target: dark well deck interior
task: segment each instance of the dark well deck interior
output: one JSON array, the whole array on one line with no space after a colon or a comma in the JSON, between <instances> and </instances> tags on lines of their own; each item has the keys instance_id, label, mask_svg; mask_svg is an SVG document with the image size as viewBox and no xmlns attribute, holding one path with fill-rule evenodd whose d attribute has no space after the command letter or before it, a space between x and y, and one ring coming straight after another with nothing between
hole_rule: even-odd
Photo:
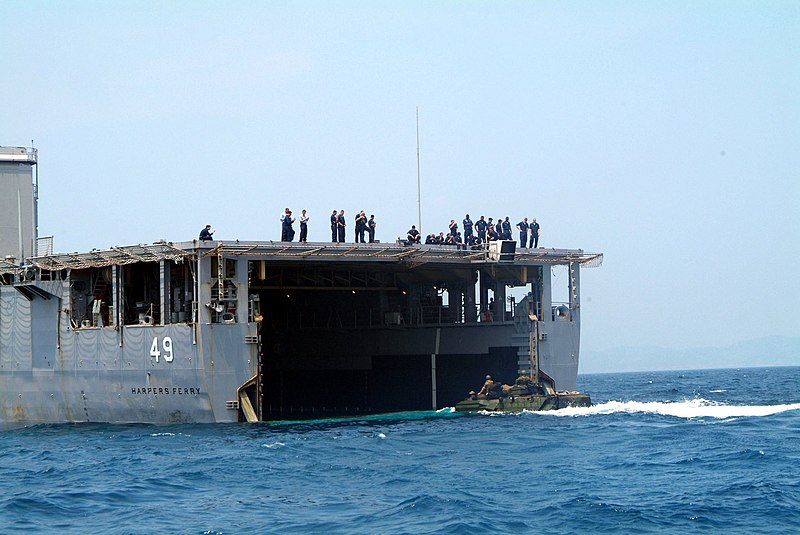
<instances>
[{"instance_id":1,"label":"dark well deck interior","mask_svg":"<svg viewBox=\"0 0 800 535\"><path fill-rule=\"evenodd\" d=\"M506 286L525 286L540 292L542 271L534 265L523 271L517 266L485 261L485 251L458 251L441 247L427 248L345 246L348 250L334 261L314 261L323 249L332 255L344 250L342 245L304 249L289 245L272 256L307 254L306 260L298 263L296 257L266 260L250 269L250 292L258 292L263 318L261 333L260 414L261 420L404 410L426 410L454 405L480 384L486 372L507 383L516 379L518 368L518 348L507 344L514 327L513 306L504 306ZM500 301L489 310L487 297L490 293Z\"/></svg>"},{"instance_id":2,"label":"dark well deck interior","mask_svg":"<svg viewBox=\"0 0 800 535\"><path fill-rule=\"evenodd\" d=\"M465 311L463 294L474 270L470 268L441 270L422 267L387 267L347 265L301 268L271 263L268 268L272 281L251 280L251 290L259 293L263 319L261 331L261 419L296 418L406 410L422 410L455 405L487 372L513 381L517 370L517 349L513 347L491 347L492 338L502 344L500 334L513 331L512 321L478 322L478 313ZM449 291L450 303L442 303L442 294ZM486 344L474 344L474 338L485 338ZM457 305L452 301L457 294L461 302Z\"/></svg>"}]
</instances>

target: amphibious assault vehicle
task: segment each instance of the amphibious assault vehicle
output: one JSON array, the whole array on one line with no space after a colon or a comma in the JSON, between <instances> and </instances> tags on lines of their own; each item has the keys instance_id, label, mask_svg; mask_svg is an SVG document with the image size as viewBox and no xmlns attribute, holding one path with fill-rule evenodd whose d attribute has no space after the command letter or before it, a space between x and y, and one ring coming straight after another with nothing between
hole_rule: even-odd
<instances>
[{"instance_id":1,"label":"amphibious assault vehicle","mask_svg":"<svg viewBox=\"0 0 800 535\"><path fill-rule=\"evenodd\" d=\"M468 398L456 404L455 408L457 412L514 412L555 410L570 407L591 407L590 395L574 391L555 391L553 381L542 374L538 383L528 376L519 377L513 386L494 383L485 394L478 394L471 392Z\"/></svg>"}]
</instances>

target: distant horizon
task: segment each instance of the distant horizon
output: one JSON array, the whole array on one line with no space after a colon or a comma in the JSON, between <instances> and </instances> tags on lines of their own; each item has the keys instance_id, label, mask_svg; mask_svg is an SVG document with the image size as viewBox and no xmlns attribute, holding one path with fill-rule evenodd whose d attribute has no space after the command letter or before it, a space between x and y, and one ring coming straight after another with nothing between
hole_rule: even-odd
<instances>
[{"instance_id":1,"label":"distant horizon","mask_svg":"<svg viewBox=\"0 0 800 535\"><path fill-rule=\"evenodd\" d=\"M579 363L579 374L598 373L670 371L701 369L734 369L744 367L765 367L800 366L800 337L782 336L768 336L749 339L726 345L684 348L655 346L622 347L602 350L582 350ZM671 363L670 367L653 363Z\"/></svg>"},{"instance_id":2,"label":"distant horizon","mask_svg":"<svg viewBox=\"0 0 800 535\"><path fill-rule=\"evenodd\" d=\"M672 369L633 370L623 370L607 372L596 371L594 372L579 372L577 376L590 375L621 374L646 373L667 373L680 372L724 370L754 369L775 368L800 368L800 364L783 365L779 364L777 365L765 365L743 366L721 367L688 368Z\"/></svg>"}]
</instances>

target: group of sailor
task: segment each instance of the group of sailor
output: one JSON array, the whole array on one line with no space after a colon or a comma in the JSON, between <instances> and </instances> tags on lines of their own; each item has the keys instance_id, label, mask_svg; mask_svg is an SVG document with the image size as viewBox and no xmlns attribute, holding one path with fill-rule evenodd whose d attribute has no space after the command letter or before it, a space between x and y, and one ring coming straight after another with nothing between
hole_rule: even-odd
<instances>
[{"instance_id":1,"label":"group of sailor","mask_svg":"<svg viewBox=\"0 0 800 535\"><path fill-rule=\"evenodd\" d=\"M289 208L286 207L280 217L281 227L281 241L285 242L289 242L293 241L295 234L293 226L297 219ZM300 231L299 242L306 242L308 233L308 222L310 218L307 214L307 212L304 208L301 212L300 221Z\"/></svg>"},{"instance_id":2,"label":"group of sailor","mask_svg":"<svg viewBox=\"0 0 800 535\"><path fill-rule=\"evenodd\" d=\"M477 222L473 222L468 213L462 221L463 229L463 236L456 221L451 219L448 232L432 233L426 236L424 243L428 245L450 245L460 249L478 249L486 243L499 240L513 240L510 217L498 218L496 222L490 217L487 221L482 214ZM355 243L375 243L376 224L374 214L368 218L362 209L355 217ZM535 217L529 224L527 216L515 226L519 234L520 247L537 248L540 234L540 227ZM331 231L331 242L336 243L345 243L346 222L344 210L333 210L330 217ZM288 206L281 215L281 242L293 242L295 234L293 224L297 221ZM300 242L307 242L309 216L304 208L300 216ZM421 234L413 224L406 235L406 242L411 245L421 243ZM201 230L199 238L202 241L212 240L214 231L209 224Z\"/></svg>"},{"instance_id":3,"label":"group of sailor","mask_svg":"<svg viewBox=\"0 0 800 535\"><path fill-rule=\"evenodd\" d=\"M496 224L491 217L486 220L482 214L479 220L473 223L468 213L462 221L464 231L462 235L455 220L451 219L448 233L440 232L437 236L434 232L426 236L425 244L432 245L452 245L459 249L476 249L488 242L500 240L513 240L510 217L498 218ZM537 248L540 234L540 226L534 217L529 224L527 216L515 226L519 233L520 247ZM407 244L419 244L421 239L419 232L413 224L407 235Z\"/></svg>"},{"instance_id":4,"label":"group of sailor","mask_svg":"<svg viewBox=\"0 0 800 535\"><path fill-rule=\"evenodd\" d=\"M367 219L365 211L361 210L355 217L355 231L354 242L359 243L374 243L377 224L373 214ZM345 243L346 222L344 210L333 210L330 217L331 229L331 238L333 243ZM281 242L293 242L295 235L295 231L293 225L297 220L288 206L280 216L281 228ZM300 231L299 242L307 242L309 217L307 210L303 209L300 216ZM213 240L213 232L210 224L200 231L199 241L208 241ZM364 238L368 235L368 240Z\"/></svg>"},{"instance_id":5,"label":"group of sailor","mask_svg":"<svg viewBox=\"0 0 800 535\"><path fill-rule=\"evenodd\" d=\"M355 217L355 230L354 239L355 243L375 243L375 234L377 225L374 214L367 219L365 211L361 210ZM331 239L332 243L345 243L346 239L346 222L344 210L333 210L330 217L331 231ZM365 240L365 234L368 235L368 240Z\"/></svg>"}]
</instances>

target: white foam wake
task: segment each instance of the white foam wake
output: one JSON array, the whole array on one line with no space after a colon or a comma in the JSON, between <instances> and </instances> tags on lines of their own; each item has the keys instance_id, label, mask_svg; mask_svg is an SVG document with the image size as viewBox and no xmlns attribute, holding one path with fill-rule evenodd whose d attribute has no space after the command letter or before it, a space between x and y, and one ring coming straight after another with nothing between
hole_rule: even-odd
<instances>
[{"instance_id":1,"label":"white foam wake","mask_svg":"<svg viewBox=\"0 0 800 535\"><path fill-rule=\"evenodd\" d=\"M758 417L767 416L793 410L800 410L800 403L773 405L728 405L706 400L702 398L677 402L663 402L611 401L589 407L566 408L561 410L536 412L536 414L558 416L586 416L600 414L627 413L650 413L685 418L715 418L722 419L736 417Z\"/></svg>"}]
</instances>

